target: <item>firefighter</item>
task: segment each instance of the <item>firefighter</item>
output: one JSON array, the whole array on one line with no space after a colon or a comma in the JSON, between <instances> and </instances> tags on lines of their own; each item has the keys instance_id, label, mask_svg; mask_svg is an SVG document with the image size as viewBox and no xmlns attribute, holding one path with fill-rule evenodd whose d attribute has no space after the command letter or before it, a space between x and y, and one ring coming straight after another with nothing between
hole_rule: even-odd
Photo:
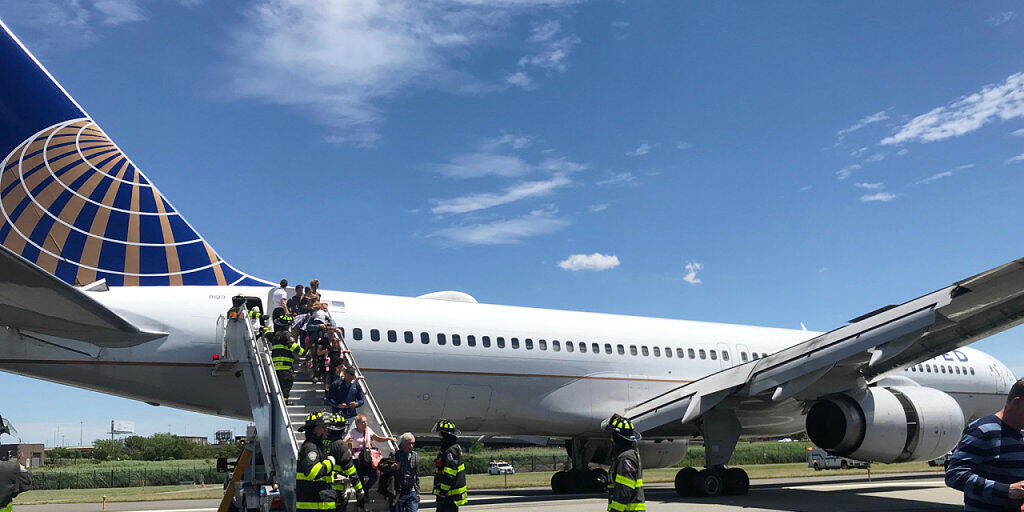
<instances>
[{"instance_id":1,"label":"firefighter","mask_svg":"<svg viewBox=\"0 0 1024 512\"><path fill-rule=\"evenodd\" d=\"M274 331L265 335L270 344L272 357L275 371L282 390L283 395L287 403L294 380L293 369L296 355L302 356L304 351L300 345L290 337L290 328L293 318L289 315L281 315L274 318Z\"/></svg>"},{"instance_id":2,"label":"firefighter","mask_svg":"<svg viewBox=\"0 0 1024 512\"><path fill-rule=\"evenodd\" d=\"M316 412L308 415L303 426L299 428L299 432L305 432L305 439L299 451L297 463L296 490L296 512L332 510L335 505L335 493L332 487L335 459L327 454L324 446L324 442L327 430L327 414L320 412Z\"/></svg>"},{"instance_id":3,"label":"firefighter","mask_svg":"<svg viewBox=\"0 0 1024 512\"><path fill-rule=\"evenodd\" d=\"M441 448L435 460L435 470L433 492L436 496L436 512L459 511L459 506L467 504L468 499L465 466L463 462L461 449L457 442L460 431L449 421L442 419L435 426L433 431L440 434L441 440Z\"/></svg>"},{"instance_id":4,"label":"firefighter","mask_svg":"<svg viewBox=\"0 0 1024 512\"><path fill-rule=\"evenodd\" d=\"M227 315L227 319L234 320L239 318L240 311L245 304L245 297L241 294L232 297L232 307L228 310Z\"/></svg>"},{"instance_id":5,"label":"firefighter","mask_svg":"<svg viewBox=\"0 0 1024 512\"><path fill-rule=\"evenodd\" d=\"M354 464L352 451L348 443L343 440L347 432L346 417L333 414L327 425L327 434L325 442L327 452L336 462L334 469L334 478L332 486L336 493L336 512L342 512L346 511L348 500L348 488L353 489L357 502L358 510L365 510L365 496L361 480L358 475Z\"/></svg>"},{"instance_id":6,"label":"firefighter","mask_svg":"<svg viewBox=\"0 0 1024 512\"><path fill-rule=\"evenodd\" d=\"M31 478L30 474L25 467L15 460L8 461L0 461L0 512L11 512L13 507L12 503L14 498L21 493L31 489Z\"/></svg>"},{"instance_id":7,"label":"firefighter","mask_svg":"<svg viewBox=\"0 0 1024 512\"><path fill-rule=\"evenodd\" d=\"M640 439L640 435L636 432L632 423L616 413L604 423L603 428L611 433L613 444L610 465L609 481L608 486L609 500L608 511L620 512L625 511L646 511L645 505L642 475L642 468L636 444Z\"/></svg>"}]
</instances>

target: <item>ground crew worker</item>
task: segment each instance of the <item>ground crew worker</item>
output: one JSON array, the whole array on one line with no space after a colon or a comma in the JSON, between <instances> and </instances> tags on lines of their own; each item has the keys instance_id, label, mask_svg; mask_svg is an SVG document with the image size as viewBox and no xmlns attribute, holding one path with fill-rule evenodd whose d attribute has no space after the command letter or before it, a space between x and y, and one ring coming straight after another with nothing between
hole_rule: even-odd
<instances>
[{"instance_id":1,"label":"ground crew worker","mask_svg":"<svg viewBox=\"0 0 1024 512\"><path fill-rule=\"evenodd\" d=\"M274 318L275 331L265 335L271 347L271 354L275 370L286 404L294 381L293 367L296 355L302 356L304 351L298 343L292 340L290 333L290 328L292 317L288 315L282 315Z\"/></svg>"},{"instance_id":2,"label":"ground crew worker","mask_svg":"<svg viewBox=\"0 0 1024 512\"><path fill-rule=\"evenodd\" d=\"M459 506L467 504L468 498L465 467L463 462L461 449L457 442L460 432L452 422L442 419L435 426L433 431L440 434L441 440L441 448L435 460L435 471L433 489L433 493L436 497L436 512L458 512Z\"/></svg>"},{"instance_id":3,"label":"ground crew worker","mask_svg":"<svg viewBox=\"0 0 1024 512\"><path fill-rule=\"evenodd\" d=\"M305 433L305 440L299 451L297 463L296 490L296 512L302 512L335 510L335 493L332 487L335 460L327 454L324 445L327 428L327 417L325 413L317 412L308 415L304 425L298 430Z\"/></svg>"},{"instance_id":4,"label":"ground crew worker","mask_svg":"<svg viewBox=\"0 0 1024 512\"><path fill-rule=\"evenodd\" d=\"M13 507L12 502L15 497L21 493L31 489L31 476L24 466L14 460L9 461L0 461L0 512L11 512Z\"/></svg>"},{"instance_id":5,"label":"ground crew worker","mask_svg":"<svg viewBox=\"0 0 1024 512\"><path fill-rule=\"evenodd\" d=\"M228 319L233 320L239 318L240 311L245 304L245 299L243 295L239 294L232 298L232 307L228 310L227 317Z\"/></svg>"},{"instance_id":6,"label":"ground crew worker","mask_svg":"<svg viewBox=\"0 0 1024 512\"><path fill-rule=\"evenodd\" d=\"M365 506L365 495L361 480L358 475L354 464L352 451L348 443L343 440L347 432L347 426L346 417L339 415L333 415L328 422L325 443L328 455L334 458L336 464L334 468L334 478L332 486L336 493L336 512L345 512L348 501L348 489L353 488L357 502L358 510L363 510Z\"/></svg>"},{"instance_id":7,"label":"ground crew worker","mask_svg":"<svg viewBox=\"0 0 1024 512\"><path fill-rule=\"evenodd\" d=\"M641 436L636 432L632 423L616 413L602 427L612 434L613 447L611 456L608 488L609 498L608 512L634 511L646 511L643 488L642 469L636 444Z\"/></svg>"}]
</instances>

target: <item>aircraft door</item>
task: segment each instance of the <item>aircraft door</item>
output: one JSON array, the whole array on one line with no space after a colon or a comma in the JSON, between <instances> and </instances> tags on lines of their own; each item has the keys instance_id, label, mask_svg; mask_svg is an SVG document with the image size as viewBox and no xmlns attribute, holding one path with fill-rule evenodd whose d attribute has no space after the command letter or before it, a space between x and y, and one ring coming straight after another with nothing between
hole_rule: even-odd
<instances>
[{"instance_id":1,"label":"aircraft door","mask_svg":"<svg viewBox=\"0 0 1024 512\"><path fill-rule=\"evenodd\" d=\"M454 422L460 429L467 430L479 429L489 409L491 394L491 388L487 386L455 385L449 385L446 393L442 417Z\"/></svg>"},{"instance_id":2,"label":"aircraft door","mask_svg":"<svg viewBox=\"0 0 1024 512\"><path fill-rule=\"evenodd\" d=\"M717 346L719 362L720 362L720 367L724 369L732 366L737 363L734 360L735 354L726 343L718 343Z\"/></svg>"}]
</instances>

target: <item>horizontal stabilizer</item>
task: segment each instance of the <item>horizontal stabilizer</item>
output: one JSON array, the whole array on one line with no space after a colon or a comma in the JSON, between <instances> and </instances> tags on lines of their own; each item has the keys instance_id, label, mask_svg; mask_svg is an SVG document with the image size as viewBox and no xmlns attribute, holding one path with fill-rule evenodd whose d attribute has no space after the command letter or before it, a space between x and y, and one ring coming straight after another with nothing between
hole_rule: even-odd
<instances>
[{"instance_id":1,"label":"horizontal stabilizer","mask_svg":"<svg viewBox=\"0 0 1024 512\"><path fill-rule=\"evenodd\" d=\"M83 292L78 290L17 255L0 244L0 326L26 330L42 334L90 342L101 347L124 347L137 345L166 335L139 329Z\"/></svg>"}]
</instances>

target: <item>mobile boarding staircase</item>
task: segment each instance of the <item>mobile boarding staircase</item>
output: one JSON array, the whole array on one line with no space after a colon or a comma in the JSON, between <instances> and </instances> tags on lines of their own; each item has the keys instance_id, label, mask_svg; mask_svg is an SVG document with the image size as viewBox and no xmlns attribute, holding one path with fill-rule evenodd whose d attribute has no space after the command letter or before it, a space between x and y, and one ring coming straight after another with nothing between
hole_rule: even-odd
<instances>
[{"instance_id":1,"label":"mobile boarding staircase","mask_svg":"<svg viewBox=\"0 0 1024 512\"><path fill-rule=\"evenodd\" d=\"M308 414L326 410L323 389L299 376L290 393L292 404L286 405L273 365L270 346L263 337L257 335L257 327L248 318L248 311L243 308L235 319L219 318L219 329L224 333L222 354L213 372L243 377L251 407L255 429L250 428L248 444L236 464L218 512L268 512L274 510L296 511L295 488L298 450L304 439L304 434L298 431ZM390 437L391 432L362 374L342 338L345 364L355 368L359 384L365 396L365 404L358 411L367 417L368 426L381 436ZM367 489L367 511L387 510L387 502L375 490ZM393 442L379 447L385 457L398 449Z\"/></svg>"}]
</instances>

